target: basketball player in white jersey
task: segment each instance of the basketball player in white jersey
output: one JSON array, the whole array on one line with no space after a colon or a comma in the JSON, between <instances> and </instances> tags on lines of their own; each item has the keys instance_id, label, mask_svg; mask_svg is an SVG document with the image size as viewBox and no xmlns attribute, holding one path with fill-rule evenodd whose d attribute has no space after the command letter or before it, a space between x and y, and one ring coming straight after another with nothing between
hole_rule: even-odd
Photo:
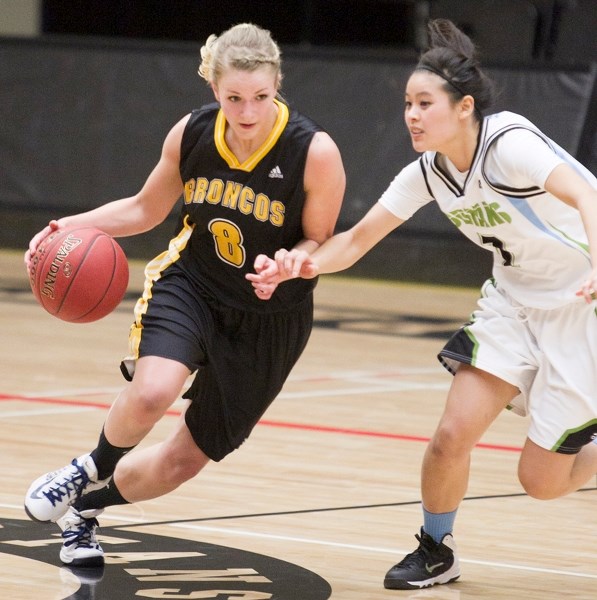
<instances>
[{"instance_id":1,"label":"basketball player in white jersey","mask_svg":"<svg viewBox=\"0 0 597 600\"><path fill-rule=\"evenodd\" d=\"M597 303L597 179L524 117L508 112L484 116L493 99L493 85L480 68L472 41L448 20L430 22L430 49L424 53L406 85L405 118L414 149L423 155L400 172L376 204L352 229L334 236L312 254L296 250L279 250L273 258L257 257L254 274L247 275L255 287L299 276L305 278L346 269L426 203L435 202L458 229L476 244L494 253L492 278L484 284L478 306L470 321L454 334L438 356L442 363L454 376L442 418L426 451L422 467L423 524L417 549L388 571L383 584L389 589L412 589L452 582L461 575L452 533L456 512L467 488L471 451L498 414L507 407L531 419L519 464L519 478L528 495L542 499L556 498L578 489L597 473L597 411Z\"/></svg>"}]
</instances>

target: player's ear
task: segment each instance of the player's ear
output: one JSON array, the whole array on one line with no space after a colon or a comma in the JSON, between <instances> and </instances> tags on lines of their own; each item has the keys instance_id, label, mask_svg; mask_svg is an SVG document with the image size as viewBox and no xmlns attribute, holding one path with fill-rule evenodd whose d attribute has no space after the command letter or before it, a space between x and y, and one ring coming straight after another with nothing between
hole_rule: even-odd
<instances>
[{"instance_id":1,"label":"player's ear","mask_svg":"<svg viewBox=\"0 0 597 600\"><path fill-rule=\"evenodd\" d=\"M465 95L460 101L459 107L460 111L460 115L462 118L466 118L470 116L474 113L475 107L475 103L474 98L470 95Z\"/></svg>"},{"instance_id":2,"label":"player's ear","mask_svg":"<svg viewBox=\"0 0 597 600\"><path fill-rule=\"evenodd\" d=\"M220 101L219 93L217 84L213 83L210 84L215 97L218 102Z\"/></svg>"}]
</instances>

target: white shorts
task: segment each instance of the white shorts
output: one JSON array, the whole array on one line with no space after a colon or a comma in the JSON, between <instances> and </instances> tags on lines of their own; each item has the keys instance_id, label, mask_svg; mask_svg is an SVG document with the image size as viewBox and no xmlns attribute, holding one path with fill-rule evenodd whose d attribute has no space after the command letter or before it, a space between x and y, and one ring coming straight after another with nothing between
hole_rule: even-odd
<instances>
[{"instance_id":1,"label":"white shorts","mask_svg":"<svg viewBox=\"0 0 597 600\"><path fill-rule=\"evenodd\" d=\"M549 450L567 454L575 453L597 436L597 314L595 302L591 306L582 299L552 310L522 307L497 286L493 280L487 280L482 289L482 296L470 321L452 336L437 358L454 374L462 362L490 373L519 388L520 394L514 398L509 408L520 415L530 415L528 437L536 444Z\"/></svg>"}]
</instances>

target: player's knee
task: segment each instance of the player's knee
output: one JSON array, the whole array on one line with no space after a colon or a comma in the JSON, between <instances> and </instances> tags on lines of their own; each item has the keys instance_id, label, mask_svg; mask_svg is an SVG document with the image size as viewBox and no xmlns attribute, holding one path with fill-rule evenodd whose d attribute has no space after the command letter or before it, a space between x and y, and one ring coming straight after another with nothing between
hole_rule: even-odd
<instances>
[{"instance_id":1,"label":"player's knee","mask_svg":"<svg viewBox=\"0 0 597 600\"><path fill-rule=\"evenodd\" d=\"M540 470L530 468L523 463L520 463L518 471L518 478L524 490L530 497L540 500L548 500L556 498L561 495L561 490L554 488L554 483L551 479L547 478L541 474Z\"/></svg>"},{"instance_id":2,"label":"player's knee","mask_svg":"<svg viewBox=\"0 0 597 600\"><path fill-rule=\"evenodd\" d=\"M461 430L448 424L440 424L433 436L430 442L428 451L435 457L439 459L444 458L452 458L469 454L471 450L471 444L466 441L466 437Z\"/></svg>"},{"instance_id":3,"label":"player's knee","mask_svg":"<svg viewBox=\"0 0 597 600\"><path fill-rule=\"evenodd\" d=\"M165 478L169 481L172 486L177 486L191 479L197 475L209 460L199 451L195 453L181 452L175 449L165 448L162 457L162 470Z\"/></svg>"},{"instance_id":4,"label":"player's knee","mask_svg":"<svg viewBox=\"0 0 597 600\"><path fill-rule=\"evenodd\" d=\"M524 477L519 477L520 482L525 492L532 498L540 500L550 500L559 497L560 493L555 493L550 487L543 482Z\"/></svg>"},{"instance_id":5,"label":"player's knee","mask_svg":"<svg viewBox=\"0 0 597 600\"><path fill-rule=\"evenodd\" d=\"M168 387L156 383L153 385L141 385L133 383L126 391L126 401L130 409L134 411L137 422L150 425L158 421L176 398L176 394L171 391Z\"/></svg>"}]
</instances>

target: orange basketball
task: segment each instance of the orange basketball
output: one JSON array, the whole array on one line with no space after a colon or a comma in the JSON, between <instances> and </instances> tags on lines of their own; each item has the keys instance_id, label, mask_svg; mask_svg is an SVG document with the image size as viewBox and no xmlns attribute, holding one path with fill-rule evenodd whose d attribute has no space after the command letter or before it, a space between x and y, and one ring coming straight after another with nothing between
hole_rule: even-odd
<instances>
[{"instance_id":1,"label":"orange basketball","mask_svg":"<svg viewBox=\"0 0 597 600\"><path fill-rule=\"evenodd\" d=\"M111 236L96 228L86 227L66 229L54 231L42 241L32 258L29 274L31 288L40 305L50 314L65 321L76 323L85 323L101 319L115 309L123 298L127 288L129 276L128 262L122 248Z\"/></svg>"}]
</instances>

